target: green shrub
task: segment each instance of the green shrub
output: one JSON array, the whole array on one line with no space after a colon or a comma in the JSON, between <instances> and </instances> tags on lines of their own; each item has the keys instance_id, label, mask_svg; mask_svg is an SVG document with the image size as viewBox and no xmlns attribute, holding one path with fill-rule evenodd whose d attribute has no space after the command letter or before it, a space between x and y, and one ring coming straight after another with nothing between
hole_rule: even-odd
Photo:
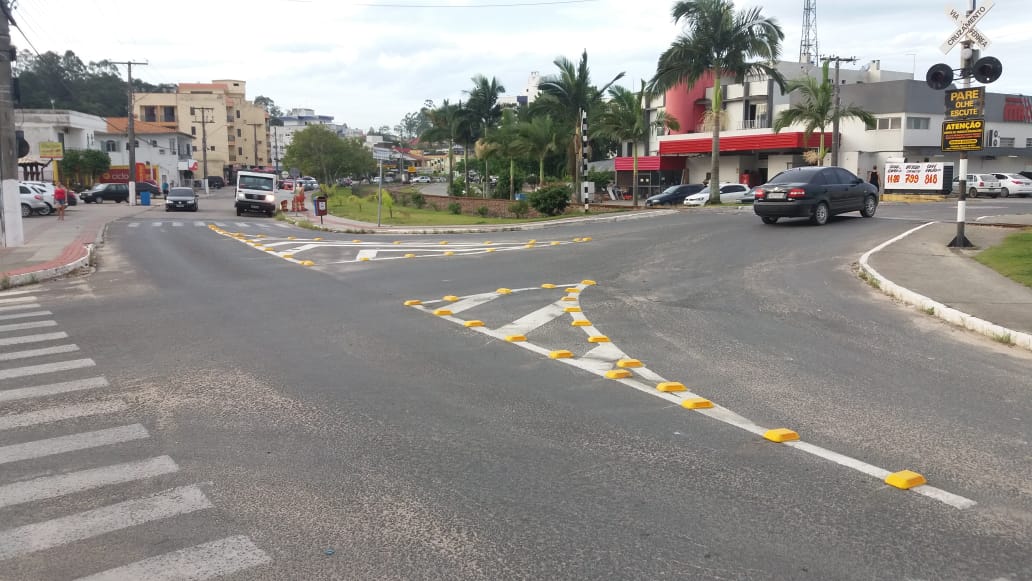
<instances>
[{"instance_id":1,"label":"green shrub","mask_svg":"<svg viewBox=\"0 0 1032 581\"><path fill-rule=\"evenodd\" d=\"M451 184L449 191L449 195L459 197L466 195L465 192L465 182L457 180Z\"/></svg>"},{"instance_id":2,"label":"green shrub","mask_svg":"<svg viewBox=\"0 0 1032 581\"><path fill-rule=\"evenodd\" d=\"M540 213L550 216L555 216L564 213L569 202L571 190L565 186L551 186L543 188L529 194L529 201L531 206Z\"/></svg>"},{"instance_id":3,"label":"green shrub","mask_svg":"<svg viewBox=\"0 0 1032 581\"><path fill-rule=\"evenodd\" d=\"M412 203L416 208L421 209L426 205L426 200L423 194L417 193L412 195L411 200Z\"/></svg>"},{"instance_id":4,"label":"green shrub","mask_svg":"<svg viewBox=\"0 0 1032 581\"><path fill-rule=\"evenodd\" d=\"M489 213L489 208L485 206L479 206L476 211L479 216L483 217L487 217Z\"/></svg>"},{"instance_id":5,"label":"green shrub","mask_svg":"<svg viewBox=\"0 0 1032 581\"><path fill-rule=\"evenodd\" d=\"M538 184L538 175L536 174L531 174L526 177L526 182L528 185L535 186Z\"/></svg>"},{"instance_id":6,"label":"green shrub","mask_svg":"<svg viewBox=\"0 0 1032 581\"><path fill-rule=\"evenodd\" d=\"M462 209L462 205L457 202L451 202L447 207L448 211L453 214L457 215L461 214Z\"/></svg>"},{"instance_id":7,"label":"green shrub","mask_svg":"<svg viewBox=\"0 0 1032 581\"><path fill-rule=\"evenodd\" d=\"M519 219L525 218L529 214L530 208L529 204L524 200L520 200L509 205L509 212L514 215Z\"/></svg>"}]
</instances>

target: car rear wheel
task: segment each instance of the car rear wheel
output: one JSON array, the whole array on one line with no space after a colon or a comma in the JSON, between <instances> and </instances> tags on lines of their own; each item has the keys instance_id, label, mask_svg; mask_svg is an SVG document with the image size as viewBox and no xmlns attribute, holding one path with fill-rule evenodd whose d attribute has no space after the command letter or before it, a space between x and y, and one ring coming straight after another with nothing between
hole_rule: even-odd
<instances>
[{"instance_id":1,"label":"car rear wheel","mask_svg":"<svg viewBox=\"0 0 1032 581\"><path fill-rule=\"evenodd\" d=\"M104 202L104 199L102 195L96 195L94 198L94 203L100 204Z\"/></svg>"},{"instance_id":2,"label":"car rear wheel","mask_svg":"<svg viewBox=\"0 0 1032 581\"><path fill-rule=\"evenodd\" d=\"M1005 187L1001 189L1000 196L1002 198L1006 198L1009 196L1009 192L1008 188Z\"/></svg>"},{"instance_id":3,"label":"car rear wheel","mask_svg":"<svg viewBox=\"0 0 1032 581\"><path fill-rule=\"evenodd\" d=\"M968 193L970 197L977 198L979 195L978 190L975 188L970 188Z\"/></svg>"},{"instance_id":4,"label":"car rear wheel","mask_svg":"<svg viewBox=\"0 0 1032 581\"><path fill-rule=\"evenodd\" d=\"M828 205L820 201L814 209L810 219L813 224L818 225L822 225L826 224L829 218L829 212Z\"/></svg>"},{"instance_id":5,"label":"car rear wheel","mask_svg":"<svg viewBox=\"0 0 1032 581\"><path fill-rule=\"evenodd\" d=\"M53 208L48 204L44 202L44 206L36 210L37 214L44 216L51 214L53 212Z\"/></svg>"},{"instance_id":6,"label":"car rear wheel","mask_svg":"<svg viewBox=\"0 0 1032 581\"><path fill-rule=\"evenodd\" d=\"M29 217L32 213L32 211L31 207L27 204L22 203L24 204L21 204L21 213L23 218Z\"/></svg>"},{"instance_id":7,"label":"car rear wheel","mask_svg":"<svg viewBox=\"0 0 1032 581\"><path fill-rule=\"evenodd\" d=\"M779 218L778 217L768 216L762 216L761 219L764 224L776 224Z\"/></svg>"},{"instance_id":8,"label":"car rear wheel","mask_svg":"<svg viewBox=\"0 0 1032 581\"><path fill-rule=\"evenodd\" d=\"M877 199L873 196L866 196L863 207L861 210L861 215L866 218L870 218L874 216L877 208Z\"/></svg>"}]
</instances>

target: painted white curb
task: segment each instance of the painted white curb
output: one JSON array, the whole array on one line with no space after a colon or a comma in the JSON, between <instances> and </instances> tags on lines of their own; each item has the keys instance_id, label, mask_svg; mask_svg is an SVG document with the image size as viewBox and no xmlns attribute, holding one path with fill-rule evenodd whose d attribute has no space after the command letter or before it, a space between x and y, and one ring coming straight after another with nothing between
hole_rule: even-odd
<instances>
[{"instance_id":1,"label":"painted white curb","mask_svg":"<svg viewBox=\"0 0 1032 581\"><path fill-rule=\"evenodd\" d=\"M22 286L56 278L84 267L90 264L90 259L95 251L95 244L86 244L86 255L72 262L56 267L15 275L9 277L9 287Z\"/></svg>"},{"instance_id":2,"label":"painted white curb","mask_svg":"<svg viewBox=\"0 0 1032 581\"><path fill-rule=\"evenodd\" d=\"M860 269L869 277L876 280L882 292L912 306L925 310L934 309L934 316L953 324L992 338L1002 337L1009 335L1015 346L1032 351L1032 335L1010 329L976 317L945 305L894 283L883 276L875 269L869 265L869 258L875 253L921 229L936 223L929 222L905 232L873 248L862 255L859 260Z\"/></svg>"}]
</instances>

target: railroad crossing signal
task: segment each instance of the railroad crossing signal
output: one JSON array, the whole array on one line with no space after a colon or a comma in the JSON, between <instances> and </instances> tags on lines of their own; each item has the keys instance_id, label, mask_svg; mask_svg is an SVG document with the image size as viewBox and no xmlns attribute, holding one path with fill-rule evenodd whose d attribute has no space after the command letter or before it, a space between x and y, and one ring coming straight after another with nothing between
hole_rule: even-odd
<instances>
[{"instance_id":1,"label":"railroad crossing signal","mask_svg":"<svg viewBox=\"0 0 1032 581\"><path fill-rule=\"evenodd\" d=\"M957 44L965 40L970 40L984 49L989 46L990 40L979 30L975 26L995 4L992 0L988 0L981 6L974 9L966 16L956 9L947 8L946 13L958 27L939 48L944 54L948 54Z\"/></svg>"},{"instance_id":2,"label":"railroad crossing signal","mask_svg":"<svg viewBox=\"0 0 1032 581\"><path fill-rule=\"evenodd\" d=\"M972 9L965 15L955 9L947 8L946 13L958 27L939 48L946 55L958 44L964 44L964 49L961 56L961 69L955 69L944 63L935 64L927 71L926 82L932 89L941 90L951 85L954 79L954 72L958 72L960 78L969 79L973 77L980 83L987 84L995 81L1002 75L1002 63L994 57L989 56L978 58L972 62L978 51L970 48L972 43L982 48L989 46L990 40L974 26L995 6L993 0L987 0L983 5Z\"/></svg>"}]
</instances>

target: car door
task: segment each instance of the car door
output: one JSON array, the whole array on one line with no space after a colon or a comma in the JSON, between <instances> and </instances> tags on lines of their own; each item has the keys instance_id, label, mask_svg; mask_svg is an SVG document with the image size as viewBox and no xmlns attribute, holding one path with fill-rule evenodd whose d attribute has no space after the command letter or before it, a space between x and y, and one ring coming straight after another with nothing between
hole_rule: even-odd
<instances>
[{"instance_id":1,"label":"car door","mask_svg":"<svg viewBox=\"0 0 1032 581\"><path fill-rule=\"evenodd\" d=\"M865 196L868 190L863 180L851 172L843 168L833 168L838 180L845 185L841 209L841 211L852 211L862 209Z\"/></svg>"}]
</instances>

